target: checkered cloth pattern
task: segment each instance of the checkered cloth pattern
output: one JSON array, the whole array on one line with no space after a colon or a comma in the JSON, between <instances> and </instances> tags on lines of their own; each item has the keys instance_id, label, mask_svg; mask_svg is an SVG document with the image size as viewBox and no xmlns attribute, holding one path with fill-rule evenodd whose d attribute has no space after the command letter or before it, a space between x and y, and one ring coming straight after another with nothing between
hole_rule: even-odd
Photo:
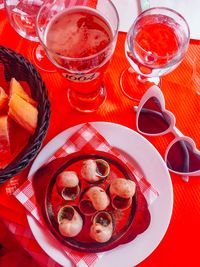
<instances>
[{"instance_id":1,"label":"checkered cloth pattern","mask_svg":"<svg viewBox=\"0 0 200 267\"><path fill-rule=\"evenodd\" d=\"M71 153L76 152L82 150L97 150L106 152L110 153L114 155L123 161L133 173L138 181L141 190L146 198L149 205L158 197L158 193L151 185L143 176L140 172L136 170L126 157L120 153L117 149L111 146L106 140L90 123L85 124L65 142L66 143L53 154L49 159L46 164L50 162L55 159L67 156ZM37 207L36 200L34 194L34 190L32 184L32 177L28 177L28 180L19 188L15 191L14 195L31 214L42 224L42 217ZM102 257L103 253L95 253L87 254L78 252L70 249L66 247L65 251L67 255L72 261L76 266L93 266L97 260Z\"/></svg>"}]
</instances>

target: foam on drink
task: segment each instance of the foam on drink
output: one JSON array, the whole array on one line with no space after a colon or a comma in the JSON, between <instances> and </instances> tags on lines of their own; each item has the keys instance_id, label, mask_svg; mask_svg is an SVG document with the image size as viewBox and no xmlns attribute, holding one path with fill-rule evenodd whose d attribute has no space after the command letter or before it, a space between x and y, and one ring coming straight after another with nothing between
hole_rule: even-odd
<instances>
[{"instance_id":1,"label":"foam on drink","mask_svg":"<svg viewBox=\"0 0 200 267\"><path fill-rule=\"evenodd\" d=\"M113 38L113 34L111 28L106 20L96 12L86 7L74 7L76 8L67 9L55 16L55 17L50 23L47 28L46 35L46 44L48 49L58 54L66 57L77 58L81 58L93 55L101 51L109 45Z\"/></svg>"}]
</instances>

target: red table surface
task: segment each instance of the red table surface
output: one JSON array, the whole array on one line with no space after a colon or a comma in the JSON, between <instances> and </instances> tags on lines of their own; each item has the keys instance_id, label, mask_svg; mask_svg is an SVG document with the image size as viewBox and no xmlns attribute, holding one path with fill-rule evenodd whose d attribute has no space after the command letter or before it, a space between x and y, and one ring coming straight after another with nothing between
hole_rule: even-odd
<instances>
[{"instance_id":1,"label":"red table surface","mask_svg":"<svg viewBox=\"0 0 200 267\"><path fill-rule=\"evenodd\" d=\"M49 130L43 144L44 145L55 136L65 129L80 123L95 121L107 121L120 124L136 130L135 123L135 114L133 110L134 103L123 95L120 89L119 82L120 75L124 68L129 66L124 54L124 49L125 33L119 33L117 45L114 55L105 77L105 81L108 89L108 94L106 102L97 112L89 114L83 114L71 109L67 101L65 87L59 74L55 73L48 73L39 70L48 89L52 109L52 113ZM200 176L196 177L191 177L189 183L185 183L178 175L171 174L174 193L174 202L172 218L168 229L162 241L152 254L137 267L194 267L200 265L199 247L198 243L200 239ZM194 64L200 64L200 41L191 41L188 52L184 60L177 69L163 78L162 86L162 90L166 100L166 108L173 112L177 120L176 126L186 135L191 137L196 142L197 148L200 148L200 96L195 93L197 85L192 79L193 68ZM7 20L4 11L0 11L0 44L13 49L19 52L32 61L32 50L36 43L31 42L22 38L12 29ZM5 219L20 223L22 225L27 225L24 208L11 196L7 195L5 191L6 184L0 185L0 216ZM163 155L166 148L173 136L168 135L158 137L146 137L158 150ZM0 227L0 243L13 239L8 235L8 239L5 238L4 228ZM30 166L17 177L21 184L25 179ZM12 243L11 247L19 251L18 244ZM32 262L33 266L37 266L37 263ZM22 252L19 257L25 257ZM26 254L26 260L31 261ZM10 266L2 263L1 266ZM16 266L14 260L12 266Z\"/></svg>"}]
</instances>

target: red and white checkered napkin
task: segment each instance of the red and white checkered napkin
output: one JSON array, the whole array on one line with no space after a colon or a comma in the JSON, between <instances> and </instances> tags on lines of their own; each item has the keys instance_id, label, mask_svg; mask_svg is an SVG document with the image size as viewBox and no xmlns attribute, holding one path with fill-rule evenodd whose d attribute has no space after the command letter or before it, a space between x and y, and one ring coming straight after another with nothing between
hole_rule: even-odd
<instances>
[{"instance_id":1,"label":"red and white checkered napkin","mask_svg":"<svg viewBox=\"0 0 200 267\"><path fill-rule=\"evenodd\" d=\"M117 149L112 147L98 131L91 125L88 123L83 126L67 140L65 144L55 152L55 154L46 162L48 163L53 160L57 158L66 156L71 153L82 150L94 149L114 154L116 156L124 162L134 174L145 197L146 197L148 204L150 204L158 197L158 193L151 185L130 163L125 156L121 155ZM32 177L29 177L27 181L18 189L14 193L15 196L23 205L38 221L42 223L42 216L37 208L37 203L34 194L34 190L32 184ZM92 266L96 261L102 257L103 253L92 253L88 254L75 251L69 248L65 247L64 249L67 255L72 261L75 265L80 267L87 266Z\"/></svg>"}]
</instances>

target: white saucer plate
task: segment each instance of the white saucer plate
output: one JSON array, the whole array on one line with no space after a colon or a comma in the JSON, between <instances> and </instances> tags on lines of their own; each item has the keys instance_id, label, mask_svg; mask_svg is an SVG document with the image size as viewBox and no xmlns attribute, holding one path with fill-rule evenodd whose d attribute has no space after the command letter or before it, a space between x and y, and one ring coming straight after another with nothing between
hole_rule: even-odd
<instances>
[{"instance_id":1,"label":"white saucer plate","mask_svg":"<svg viewBox=\"0 0 200 267\"><path fill-rule=\"evenodd\" d=\"M128 128L117 124L106 122L93 122L92 125L106 138L109 143L126 153L141 170L146 177L159 193L159 197L151 204L149 208L151 215L151 222L147 230L131 242L127 244L118 247L105 253L102 258L95 265L95 267L101 267L110 266L110 262L114 267L128 267L139 264L141 262L152 253L162 240L167 230L171 217L173 205L173 192L171 180L168 170L161 156L151 143L139 134ZM47 228L41 226L31 215L27 214L27 217L29 225L35 238L43 250L58 263L64 266L69 267L73 266L73 265L63 250L62 246L51 234ZM77 125L64 131L51 140L41 151L36 158L30 170L29 176L31 176L58 148L62 146L69 137L79 129L83 125Z\"/></svg>"}]
</instances>

